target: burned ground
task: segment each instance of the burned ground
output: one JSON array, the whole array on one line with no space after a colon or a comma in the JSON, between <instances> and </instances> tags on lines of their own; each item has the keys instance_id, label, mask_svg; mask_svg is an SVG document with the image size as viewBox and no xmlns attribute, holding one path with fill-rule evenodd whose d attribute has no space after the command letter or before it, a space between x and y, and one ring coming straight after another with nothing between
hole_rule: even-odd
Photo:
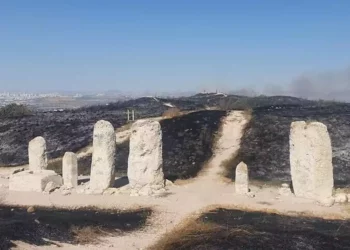
<instances>
[{"instance_id":1,"label":"burned ground","mask_svg":"<svg viewBox=\"0 0 350 250\"><path fill-rule=\"evenodd\" d=\"M103 106L96 106L61 112L38 112L30 116L18 118L7 118L0 120L0 166L9 166L22 165L28 163L28 144L30 140L37 136L42 136L46 139L49 158L54 158L62 156L67 151L75 152L88 145L92 142L92 133L94 124L101 119L109 121L116 128L127 123L126 109L135 109L135 113L137 119L149 117L161 116L169 107L165 106L162 102L171 102L171 100L162 99L162 101L156 100L152 98L142 98L134 100L115 103ZM197 104L187 100L176 100L183 110L196 109L204 108L204 105Z\"/></svg>"},{"instance_id":2,"label":"burned ground","mask_svg":"<svg viewBox=\"0 0 350 250\"><path fill-rule=\"evenodd\" d=\"M187 115L177 117L170 119L161 120L163 143L163 168L166 178L171 180L180 179L185 179L195 177L202 168L206 161L209 160L212 155L212 147L215 137L218 132L221 123L221 119L226 116L226 111L201 111L197 112L194 112Z\"/></svg>"},{"instance_id":3,"label":"burned ground","mask_svg":"<svg viewBox=\"0 0 350 250\"><path fill-rule=\"evenodd\" d=\"M26 164L28 160L27 150L28 142L36 136L43 135L47 142L49 158L55 158L61 156L67 151L77 151L91 143L93 126L97 120L104 119L110 121L116 129L126 123L126 109L136 109L136 119L142 118L160 116L169 108L166 104L174 105L183 111L202 110L208 107L218 107L222 110L243 109L253 109L253 117L243 137L240 151L237 158L229 165L227 176L234 179L234 169L241 159L247 163L251 178L255 179L282 182L290 182L289 149L289 129L291 121L300 120L313 120L322 122L327 125L332 141L335 184L339 187L350 183L349 169L350 165L350 145L348 141L350 137L350 104L305 100L293 97L276 96L272 97L261 96L252 98L239 96L226 96L219 94L199 94L194 96L168 99L147 97L101 106L96 106L61 112L39 112L32 116L10 119L4 119L0 121L0 165L10 166ZM205 111L173 118L162 122L163 136L163 143L164 171L167 177L172 179L193 177L200 169L205 161L211 157L211 145L219 124L217 123L222 115L219 111ZM118 147L116 173L126 174L128 151L128 142ZM91 156L87 156L79 161L81 175L89 173L90 169Z\"/></svg>"},{"instance_id":4,"label":"burned ground","mask_svg":"<svg viewBox=\"0 0 350 250\"><path fill-rule=\"evenodd\" d=\"M27 213L26 208L14 207L0 206L0 249L9 249L16 245L11 241L21 241L30 244L40 246L54 244L51 240L60 243L80 244L93 243L97 243L100 237L108 235L122 235L132 231L141 229L145 224L152 211L149 208L130 211L102 210L94 208L87 208L75 210L40 208L36 208L34 213Z\"/></svg>"},{"instance_id":5,"label":"burned ground","mask_svg":"<svg viewBox=\"0 0 350 250\"><path fill-rule=\"evenodd\" d=\"M195 250L199 249L222 250L249 249L284 249L288 250L297 249L350 249L350 240L348 236L350 232L350 221L336 220L326 220L318 218L306 217L301 216L295 217L270 213L244 211L232 209L216 209L202 215L196 221L190 221L181 228L169 233L162 238L152 249L157 250Z\"/></svg>"},{"instance_id":6,"label":"burned ground","mask_svg":"<svg viewBox=\"0 0 350 250\"><path fill-rule=\"evenodd\" d=\"M225 111L208 110L204 111L193 112L188 114L160 121L162 129L163 155L163 169L165 178L172 180L181 179L187 179L196 176L206 162L212 155L212 145L221 123L221 119L226 115ZM126 175L127 171L129 150L129 139L123 143L117 145L116 162L116 166L115 170L118 175ZM89 168L91 160L91 156L82 159L79 163L79 173L85 174L89 173Z\"/></svg>"},{"instance_id":7,"label":"burned ground","mask_svg":"<svg viewBox=\"0 0 350 250\"><path fill-rule=\"evenodd\" d=\"M241 147L237 157L230 167L227 176L234 179L235 175L235 167L240 161L244 161L248 165L250 177L258 180L287 182L291 181L289 157L289 135L291 122L300 120L309 121L318 121L327 125L331 137L333 152L334 178L336 187L343 187L350 184L350 175L348 174L350 167L350 146L349 142L350 134L350 105L346 104L332 104L323 106L276 106L254 109L252 120L248 126L242 139Z\"/></svg>"}]
</instances>

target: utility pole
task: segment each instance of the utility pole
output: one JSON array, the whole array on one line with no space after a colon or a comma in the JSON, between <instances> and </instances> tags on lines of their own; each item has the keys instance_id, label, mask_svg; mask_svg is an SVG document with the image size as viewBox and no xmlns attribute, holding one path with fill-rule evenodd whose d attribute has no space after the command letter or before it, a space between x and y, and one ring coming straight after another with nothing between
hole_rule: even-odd
<instances>
[{"instance_id":1,"label":"utility pole","mask_svg":"<svg viewBox=\"0 0 350 250\"><path fill-rule=\"evenodd\" d=\"M135 118L135 112L136 111L132 110L132 119L134 122Z\"/></svg>"},{"instance_id":2,"label":"utility pole","mask_svg":"<svg viewBox=\"0 0 350 250\"><path fill-rule=\"evenodd\" d=\"M130 118L129 109L127 111L127 120L129 123Z\"/></svg>"}]
</instances>

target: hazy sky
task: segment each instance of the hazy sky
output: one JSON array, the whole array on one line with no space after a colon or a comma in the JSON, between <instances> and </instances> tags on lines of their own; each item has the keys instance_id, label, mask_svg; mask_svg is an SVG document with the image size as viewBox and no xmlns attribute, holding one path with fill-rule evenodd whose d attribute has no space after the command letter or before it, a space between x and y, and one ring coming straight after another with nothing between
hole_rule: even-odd
<instances>
[{"instance_id":1,"label":"hazy sky","mask_svg":"<svg viewBox=\"0 0 350 250\"><path fill-rule=\"evenodd\" d=\"M204 0L146 0L134 1L80 0L32 1L0 0L0 90L19 91L87 90L160 91L197 90L204 87L234 88L259 87L266 85L285 85L306 72L318 72L347 69L350 65L350 1L302 0L285 1L279 0L210 1Z\"/></svg>"}]
</instances>

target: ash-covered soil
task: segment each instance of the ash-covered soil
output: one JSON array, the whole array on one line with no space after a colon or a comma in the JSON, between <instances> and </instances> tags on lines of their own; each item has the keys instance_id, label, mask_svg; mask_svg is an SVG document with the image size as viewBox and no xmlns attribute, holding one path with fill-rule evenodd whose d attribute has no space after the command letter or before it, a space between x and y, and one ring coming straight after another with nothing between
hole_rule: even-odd
<instances>
[{"instance_id":1,"label":"ash-covered soil","mask_svg":"<svg viewBox=\"0 0 350 250\"><path fill-rule=\"evenodd\" d=\"M87 208L75 210L40 208L36 208L34 213L28 213L26 208L16 207L0 206L0 249L10 249L16 245L11 241L21 241L33 245L42 246L56 244L50 241L61 243L77 244L98 243L100 237L110 235L122 235L132 231L141 229L145 224L147 219L153 212L149 209L142 209L131 211L103 210L92 208Z\"/></svg>"},{"instance_id":2,"label":"ash-covered soil","mask_svg":"<svg viewBox=\"0 0 350 250\"><path fill-rule=\"evenodd\" d=\"M67 151L71 151L75 152L91 143L92 139L93 126L99 120L103 119L112 123L115 128L125 125L127 121L126 109L134 109L136 113L136 119L160 116L169 108L165 103L170 103L177 106L183 111L201 109L206 106L200 102L207 104L207 100L203 98L199 98L192 102L190 98L169 99L161 99L145 97L134 100L109 104L104 106L95 106L60 112L38 112L31 116L19 118L5 119L0 119L0 166L11 166L28 164L28 145L29 141L37 136L42 136L46 139L49 158L54 158L62 156Z\"/></svg>"},{"instance_id":3,"label":"ash-covered soil","mask_svg":"<svg viewBox=\"0 0 350 250\"><path fill-rule=\"evenodd\" d=\"M199 249L222 250L251 249L251 250L262 249L288 250L311 249L323 250L334 249L350 249L350 239L348 236L350 232L350 221L336 220L326 220L318 218L306 217L294 217L282 215L259 212L253 212L230 209L216 209L202 215L195 221L190 222L182 229L165 236L154 248L156 250L195 250Z\"/></svg>"},{"instance_id":4,"label":"ash-covered soil","mask_svg":"<svg viewBox=\"0 0 350 250\"><path fill-rule=\"evenodd\" d=\"M254 109L252 119L242 139L241 147L238 155L235 161L231 165L228 172L228 177L234 179L235 175L235 167L240 161L244 161L248 165L250 178L266 181L282 181L287 182L291 181L289 157L289 139L290 125L292 121L316 121L324 123L327 127L330 134L333 152L334 179L336 187L350 186L350 145L349 141L350 137L350 104L330 104L322 106L321 105L303 106L296 105L292 106L273 106Z\"/></svg>"},{"instance_id":5,"label":"ash-covered soil","mask_svg":"<svg viewBox=\"0 0 350 250\"><path fill-rule=\"evenodd\" d=\"M199 111L175 118L162 120L161 122L163 141L163 168L166 178L171 180L180 179L185 179L195 177L212 155L212 146L221 124L221 120L226 116L226 111Z\"/></svg>"},{"instance_id":6,"label":"ash-covered soil","mask_svg":"<svg viewBox=\"0 0 350 250\"><path fill-rule=\"evenodd\" d=\"M94 124L101 119L109 120L115 128L126 124L126 109L135 109L137 119L142 118L161 116L171 106L175 106L184 111L202 110L206 108L216 107L222 110L232 110L253 109L253 117L243 137L241 148L237 158L228 167L227 176L234 179L234 171L237 164L242 160L246 162L249 168L250 175L252 179L286 182L290 181L289 151L289 130L291 121L302 120L308 121L313 120L322 122L327 125L332 139L334 172L336 187L344 186L350 183L350 146L348 142L350 138L350 104L309 101L293 97L275 96L271 97L261 96L253 98L233 95L227 96L220 94L199 94L191 97L173 98L159 98L147 97L122 102L112 103L106 106L96 106L58 112L37 112L34 116L12 119L0 119L0 166L11 166L27 164L28 160L27 146L30 140L39 135L44 136L47 142L49 158L61 157L67 151L75 152L88 145L92 142L92 133ZM204 111L162 121L164 144L164 170L167 177L171 179L193 177L211 156L211 145L218 127L218 122L223 115L220 111ZM118 146L116 172L125 175L127 167L128 142ZM91 157L86 157L79 162L81 174L89 174Z\"/></svg>"},{"instance_id":7,"label":"ash-covered soil","mask_svg":"<svg viewBox=\"0 0 350 250\"><path fill-rule=\"evenodd\" d=\"M162 129L163 153L163 171L166 178L173 181L177 179L186 179L195 177L212 155L212 145L217 135L222 120L226 115L226 111L210 110L205 110L191 113L172 118L165 119L160 121ZM126 175L127 171L129 150L129 140L117 146L116 161L116 166L115 170L118 175ZM79 174L87 175L90 173L91 159L91 155L79 160ZM57 167L56 170L62 167Z\"/></svg>"}]
</instances>

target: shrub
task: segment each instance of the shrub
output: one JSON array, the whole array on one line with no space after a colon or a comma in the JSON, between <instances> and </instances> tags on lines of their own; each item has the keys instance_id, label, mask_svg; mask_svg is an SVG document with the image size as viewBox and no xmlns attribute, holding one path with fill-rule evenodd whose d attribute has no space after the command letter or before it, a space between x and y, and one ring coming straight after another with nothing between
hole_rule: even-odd
<instances>
[{"instance_id":1,"label":"shrub","mask_svg":"<svg viewBox=\"0 0 350 250\"><path fill-rule=\"evenodd\" d=\"M23 105L20 104L20 105L13 103L0 108L0 117L5 118L13 118L27 116L32 115L32 112L27 106Z\"/></svg>"},{"instance_id":2,"label":"shrub","mask_svg":"<svg viewBox=\"0 0 350 250\"><path fill-rule=\"evenodd\" d=\"M162 116L164 117L171 118L176 117L181 115L181 113L180 109L173 107L174 108L170 108L164 112Z\"/></svg>"}]
</instances>

